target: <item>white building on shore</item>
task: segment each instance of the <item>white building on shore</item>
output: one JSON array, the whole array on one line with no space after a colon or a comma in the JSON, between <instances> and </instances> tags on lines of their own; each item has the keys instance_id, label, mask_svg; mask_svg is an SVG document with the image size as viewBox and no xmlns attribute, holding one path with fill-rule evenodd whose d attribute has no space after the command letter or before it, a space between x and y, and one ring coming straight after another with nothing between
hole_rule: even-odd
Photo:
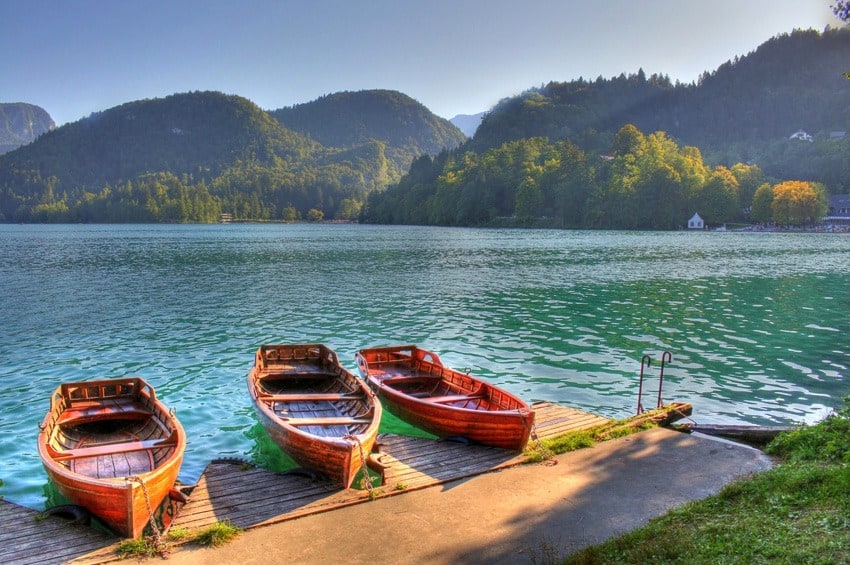
<instances>
[{"instance_id":1,"label":"white building on shore","mask_svg":"<svg viewBox=\"0 0 850 565\"><path fill-rule=\"evenodd\" d=\"M688 221L688 229L705 229L704 221L698 213L695 213Z\"/></svg>"}]
</instances>

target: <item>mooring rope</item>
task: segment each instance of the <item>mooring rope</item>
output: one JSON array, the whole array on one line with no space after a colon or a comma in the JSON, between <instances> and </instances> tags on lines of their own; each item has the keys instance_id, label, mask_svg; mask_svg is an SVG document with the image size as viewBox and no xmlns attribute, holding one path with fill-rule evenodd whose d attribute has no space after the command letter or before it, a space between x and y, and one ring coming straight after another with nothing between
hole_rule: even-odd
<instances>
[{"instance_id":1,"label":"mooring rope","mask_svg":"<svg viewBox=\"0 0 850 565\"><path fill-rule=\"evenodd\" d=\"M362 443L359 438L359 437L353 434L346 434L342 439L350 440L356 443L359 449L362 464L361 468L363 472L363 477L362 484L371 496L373 493L373 487L370 474L367 466L365 454Z\"/></svg>"},{"instance_id":2,"label":"mooring rope","mask_svg":"<svg viewBox=\"0 0 850 565\"><path fill-rule=\"evenodd\" d=\"M150 519L150 523L153 534L153 538L154 548L158 555L163 558L167 558L170 550L167 544L163 539L155 518L149 496L148 491L144 482L139 476L130 476L125 479L129 482L136 482L141 485Z\"/></svg>"}]
</instances>

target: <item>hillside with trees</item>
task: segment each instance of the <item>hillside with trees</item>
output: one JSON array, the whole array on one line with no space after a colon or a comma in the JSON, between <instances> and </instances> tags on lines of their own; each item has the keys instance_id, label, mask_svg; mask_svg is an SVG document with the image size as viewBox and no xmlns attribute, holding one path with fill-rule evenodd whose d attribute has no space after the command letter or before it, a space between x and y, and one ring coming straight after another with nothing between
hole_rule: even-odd
<instances>
[{"instance_id":1,"label":"hillside with trees","mask_svg":"<svg viewBox=\"0 0 850 565\"><path fill-rule=\"evenodd\" d=\"M710 224L743 221L809 221L821 211L826 195L850 192L850 82L843 77L850 54L850 30L828 30L823 33L799 30L770 40L750 54L728 62L693 84L673 84L666 76L643 73L544 85L502 101L486 115L472 139L465 140L458 129L403 94L387 91L346 92L269 113L244 98L213 92L194 92L128 103L46 132L31 143L0 156L0 222L214 222L224 213L236 220L358 219L369 222L450 225L541 225L564 227L673 229L698 210Z\"/></svg>"},{"instance_id":2,"label":"hillside with trees","mask_svg":"<svg viewBox=\"0 0 850 565\"><path fill-rule=\"evenodd\" d=\"M812 172L821 175L813 179L835 186L848 183L845 163L834 156L831 134L850 130L850 86L841 74L850 58L850 29L832 29L821 33L809 30L774 37L746 56L727 62L711 73L705 71L696 84L671 83L669 78L655 73L647 77L643 70L631 75L591 81L581 79L567 83L550 83L499 103L485 118L467 148L479 152L513 140L536 137L573 142L586 151L600 153L607 151L615 134L624 124L632 124L644 132L663 131L679 144L699 147L708 161L729 166L737 162L756 162L770 175L812 178ZM817 150L793 151L800 146L786 143L798 129L812 135Z\"/></svg>"},{"instance_id":3,"label":"hillside with trees","mask_svg":"<svg viewBox=\"0 0 850 565\"><path fill-rule=\"evenodd\" d=\"M419 159L405 178L382 194L371 194L361 220L369 222L456 225L531 224L564 227L673 229L681 226L696 209L712 224L755 220L749 216L756 190L763 184L774 185L787 180L805 181L820 211L828 195L850 192L850 83L841 75L850 56L850 30L829 30L825 32L798 31L772 39L747 56L726 63L712 73L704 73L698 84L672 84L668 77L638 73L606 80L551 83L500 102L484 119L473 138L458 150ZM789 216L801 221L811 215L804 214Z\"/></svg>"},{"instance_id":4,"label":"hillside with trees","mask_svg":"<svg viewBox=\"0 0 850 565\"><path fill-rule=\"evenodd\" d=\"M586 152L570 141L551 142L541 137L507 142L480 154L472 152L443 152L436 158L420 157L403 180L381 193L371 193L360 219L367 223L441 225L448 226L530 226L563 228L646 229L665 230L681 228L696 210L711 225L740 222L776 222L786 224L810 224L826 213L829 195L821 183L802 181L779 183L776 187L757 165L709 166L698 149L691 146L680 147L662 131L646 135L629 123L615 135L609 154L602 156ZM754 201L761 201L761 207L754 207Z\"/></svg>"},{"instance_id":5,"label":"hillside with trees","mask_svg":"<svg viewBox=\"0 0 850 565\"><path fill-rule=\"evenodd\" d=\"M413 141L400 148L390 145L398 137L387 134L388 142L365 138L347 147L328 147L309 137L286 127L247 99L214 92L192 92L159 99L135 101L96 114L41 135L37 141L0 157L0 221L39 222L216 222L222 214L250 220L355 219L367 193L383 188L402 173L386 153L409 149ZM422 128L423 146L437 141Z\"/></svg>"},{"instance_id":6,"label":"hillside with trees","mask_svg":"<svg viewBox=\"0 0 850 565\"><path fill-rule=\"evenodd\" d=\"M55 128L55 123L49 114L42 108L33 104L21 103L0 103L0 154L8 152L33 141L42 134Z\"/></svg>"},{"instance_id":7,"label":"hillside with trees","mask_svg":"<svg viewBox=\"0 0 850 565\"><path fill-rule=\"evenodd\" d=\"M406 95L396 91L380 90L366 90L354 92L340 92L323 96L314 101L272 111L272 115L285 127L308 136L326 147L353 149L376 142L384 143L386 157L390 163L389 177L395 183L409 168L414 159L424 154L435 155L444 149L454 149L466 141L466 136L449 121L434 115L423 105Z\"/></svg>"}]
</instances>

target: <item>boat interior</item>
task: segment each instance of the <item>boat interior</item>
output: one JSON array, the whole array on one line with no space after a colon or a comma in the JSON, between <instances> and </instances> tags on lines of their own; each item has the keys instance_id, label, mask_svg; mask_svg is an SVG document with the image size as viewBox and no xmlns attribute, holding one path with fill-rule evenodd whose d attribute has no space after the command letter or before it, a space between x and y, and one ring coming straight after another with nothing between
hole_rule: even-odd
<instances>
[{"instance_id":1,"label":"boat interior","mask_svg":"<svg viewBox=\"0 0 850 565\"><path fill-rule=\"evenodd\" d=\"M366 401L364 390L354 382L348 382L333 372L314 372L282 373L272 372L257 380L258 398L269 405L277 417L306 432L315 435L330 437L364 433L371 423L374 408Z\"/></svg>"},{"instance_id":2,"label":"boat interior","mask_svg":"<svg viewBox=\"0 0 850 565\"><path fill-rule=\"evenodd\" d=\"M62 399L55 399L54 411L56 416L48 437L47 451L54 460L76 473L98 479L119 478L150 472L171 456L178 444L177 432L166 424L166 418L151 399L138 393L139 388L111 388L105 392L101 385L99 394L85 388L96 389L96 385L63 390Z\"/></svg>"}]
</instances>

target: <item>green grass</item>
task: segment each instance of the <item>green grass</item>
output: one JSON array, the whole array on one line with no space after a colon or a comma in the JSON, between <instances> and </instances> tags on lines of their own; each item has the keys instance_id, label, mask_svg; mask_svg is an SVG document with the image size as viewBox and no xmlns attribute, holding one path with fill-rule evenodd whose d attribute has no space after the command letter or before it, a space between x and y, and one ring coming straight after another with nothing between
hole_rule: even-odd
<instances>
[{"instance_id":1,"label":"green grass","mask_svg":"<svg viewBox=\"0 0 850 565\"><path fill-rule=\"evenodd\" d=\"M633 434L657 426L657 424L647 420L652 415L665 413L663 408L622 420L612 421L587 429L573 431L556 437L530 442L524 451L527 461L533 463L547 460L555 455L574 451L582 448L591 447L600 442Z\"/></svg>"},{"instance_id":2,"label":"green grass","mask_svg":"<svg viewBox=\"0 0 850 565\"><path fill-rule=\"evenodd\" d=\"M173 542L184 542L191 541L193 538L192 532L186 528L180 527L171 527L168 531L167 535L168 541Z\"/></svg>"},{"instance_id":3,"label":"green grass","mask_svg":"<svg viewBox=\"0 0 850 565\"><path fill-rule=\"evenodd\" d=\"M136 539L128 539L121 542L117 547L116 552L121 559L131 557L139 558L148 557L154 557L158 554L153 541L146 538L141 537Z\"/></svg>"},{"instance_id":4,"label":"green grass","mask_svg":"<svg viewBox=\"0 0 850 565\"><path fill-rule=\"evenodd\" d=\"M191 541L210 547L218 547L230 541L239 535L243 531L226 520L220 521L198 532L191 536Z\"/></svg>"},{"instance_id":5,"label":"green grass","mask_svg":"<svg viewBox=\"0 0 850 565\"><path fill-rule=\"evenodd\" d=\"M753 563L825 564L850 562L850 410L845 407L815 426L800 427L782 434L767 446L766 452L779 458L779 463L772 469L729 485L715 496L688 504L652 521L645 527L599 545L588 548L561 561L566 564L680 563L684 564Z\"/></svg>"},{"instance_id":6,"label":"green grass","mask_svg":"<svg viewBox=\"0 0 850 565\"><path fill-rule=\"evenodd\" d=\"M186 543L191 542L210 547L218 547L228 542L238 536L243 531L226 520L217 522L206 528L195 531L191 531L183 528L171 528L166 537L166 543ZM158 553L152 538L148 537L142 537L132 540L124 540L118 545L116 552L120 558L130 558L154 557Z\"/></svg>"}]
</instances>

